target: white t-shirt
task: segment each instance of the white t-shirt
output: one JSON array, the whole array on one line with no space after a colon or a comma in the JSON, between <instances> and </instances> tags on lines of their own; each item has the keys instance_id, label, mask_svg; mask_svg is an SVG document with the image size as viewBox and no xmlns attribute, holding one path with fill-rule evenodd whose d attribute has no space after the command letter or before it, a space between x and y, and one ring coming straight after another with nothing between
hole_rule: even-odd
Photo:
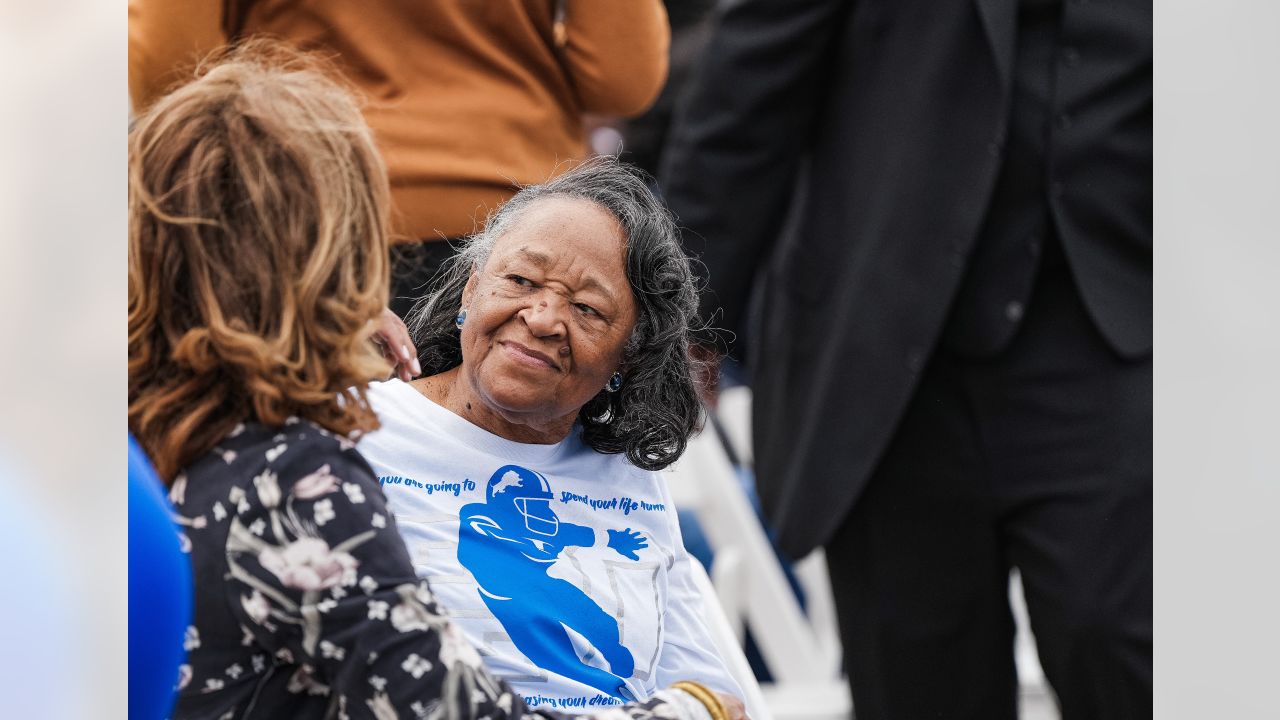
<instances>
[{"instance_id":1,"label":"white t-shirt","mask_svg":"<svg viewBox=\"0 0 1280 720\"><path fill-rule=\"evenodd\" d=\"M623 456L598 453L583 444L577 431L556 445L521 444L493 435L435 403L399 379L374 385L368 394L382 427L361 440L358 447L377 474L417 570L484 657L489 668L512 685L531 706L583 712L633 699L644 699L682 678L742 697L718 656L701 617L703 600L693 585L673 506L661 474L635 468Z\"/></svg>"}]
</instances>

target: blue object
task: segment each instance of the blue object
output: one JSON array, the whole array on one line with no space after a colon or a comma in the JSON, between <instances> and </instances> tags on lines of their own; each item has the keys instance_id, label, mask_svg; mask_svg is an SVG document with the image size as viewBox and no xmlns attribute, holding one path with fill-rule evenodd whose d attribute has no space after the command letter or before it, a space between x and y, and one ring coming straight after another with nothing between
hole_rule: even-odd
<instances>
[{"instance_id":1,"label":"blue object","mask_svg":"<svg viewBox=\"0 0 1280 720\"><path fill-rule=\"evenodd\" d=\"M581 682L621 700L629 699L624 680L634 673L634 656L620 641L619 623L577 586L548 574L553 563L567 546L591 547L596 540L593 528L561 521L550 505L554 495L544 475L517 465L505 465L494 472L486 488L486 502L469 504L461 507L457 560L475 577L482 600L507 632L515 646L538 667ZM642 535L628 528L622 531L610 529L608 546L623 557L638 561L636 551L648 546ZM584 663L579 657L565 628L572 628L595 647L609 664L610 672Z\"/></svg>"},{"instance_id":2,"label":"blue object","mask_svg":"<svg viewBox=\"0 0 1280 720\"><path fill-rule=\"evenodd\" d=\"M630 527L620 531L613 529L607 529L608 538L607 547L611 548L624 557L637 562L639 558L636 551L647 547L647 542L641 533L633 531Z\"/></svg>"},{"instance_id":3,"label":"blue object","mask_svg":"<svg viewBox=\"0 0 1280 720\"><path fill-rule=\"evenodd\" d=\"M180 666L185 658L183 638L191 617L192 583L189 559L181 550L177 528L171 518L173 510L163 492L163 486L142 449L130 434L128 441L128 478L129 598L128 602L129 718L137 720L159 720L168 716L173 704Z\"/></svg>"}]
</instances>

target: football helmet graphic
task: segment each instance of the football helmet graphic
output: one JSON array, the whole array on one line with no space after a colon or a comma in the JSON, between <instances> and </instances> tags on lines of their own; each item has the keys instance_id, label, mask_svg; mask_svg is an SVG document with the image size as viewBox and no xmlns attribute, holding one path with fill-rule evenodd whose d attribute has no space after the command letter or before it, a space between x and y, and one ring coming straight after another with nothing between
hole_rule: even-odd
<instances>
[{"instance_id":1,"label":"football helmet graphic","mask_svg":"<svg viewBox=\"0 0 1280 720\"><path fill-rule=\"evenodd\" d=\"M486 499L491 512L518 515L522 524L530 532L540 536L555 537L559 531L559 518L552 509L550 504L554 497L546 478L540 473L513 464L498 468L492 475L486 489Z\"/></svg>"}]
</instances>

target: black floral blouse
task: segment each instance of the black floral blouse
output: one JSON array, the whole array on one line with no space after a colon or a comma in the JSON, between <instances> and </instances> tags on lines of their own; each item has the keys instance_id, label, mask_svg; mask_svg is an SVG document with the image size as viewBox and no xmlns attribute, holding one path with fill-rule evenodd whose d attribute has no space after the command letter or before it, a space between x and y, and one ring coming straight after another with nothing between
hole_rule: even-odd
<instances>
[{"instance_id":1,"label":"black floral blouse","mask_svg":"<svg viewBox=\"0 0 1280 720\"><path fill-rule=\"evenodd\" d=\"M465 718L554 718L556 713L529 709L520 697L486 672L477 653L436 604L425 582L419 581L372 471L351 442L304 421L293 420L277 430L253 423L239 426L222 443L175 478L171 491L184 550L190 553L195 584L194 624L186 631L187 662L181 669L174 718L418 718L450 720ZM644 703L606 709L596 716L608 720L681 720L683 698L665 691Z\"/></svg>"}]
</instances>

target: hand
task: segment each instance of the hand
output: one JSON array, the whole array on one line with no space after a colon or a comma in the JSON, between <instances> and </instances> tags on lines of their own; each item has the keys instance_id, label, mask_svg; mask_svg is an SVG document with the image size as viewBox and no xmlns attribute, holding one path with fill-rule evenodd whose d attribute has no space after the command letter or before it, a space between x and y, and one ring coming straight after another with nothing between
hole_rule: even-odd
<instances>
[{"instance_id":1,"label":"hand","mask_svg":"<svg viewBox=\"0 0 1280 720\"><path fill-rule=\"evenodd\" d=\"M724 707L728 716L728 720L750 720L745 710L744 703L737 697L726 693L714 692Z\"/></svg>"},{"instance_id":2,"label":"hand","mask_svg":"<svg viewBox=\"0 0 1280 720\"><path fill-rule=\"evenodd\" d=\"M372 339L380 348L384 356L393 365L393 373L406 383L423 373L417 356L416 349L402 320L388 308L384 308L381 314L375 321L375 329Z\"/></svg>"},{"instance_id":3,"label":"hand","mask_svg":"<svg viewBox=\"0 0 1280 720\"><path fill-rule=\"evenodd\" d=\"M642 534L627 528L621 531L611 529L607 530L609 538L607 545L623 556L637 562L639 558L635 551L648 547L647 541Z\"/></svg>"}]
</instances>

